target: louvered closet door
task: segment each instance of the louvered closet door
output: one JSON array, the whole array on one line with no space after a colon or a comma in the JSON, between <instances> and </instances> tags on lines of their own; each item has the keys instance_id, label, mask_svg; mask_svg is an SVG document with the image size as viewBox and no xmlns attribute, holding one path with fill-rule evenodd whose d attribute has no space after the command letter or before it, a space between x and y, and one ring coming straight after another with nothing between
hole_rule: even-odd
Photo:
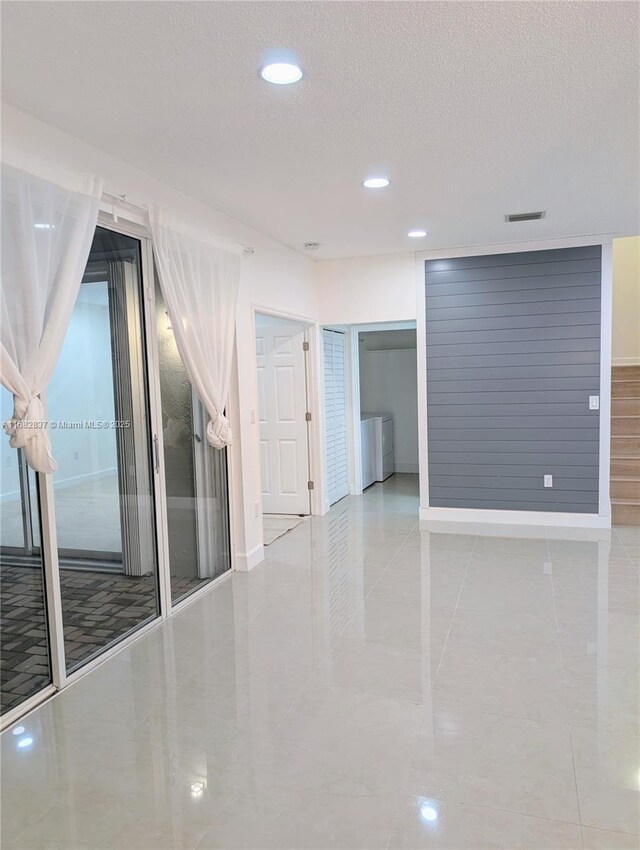
<instances>
[{"instance_id":1,"label":"louvered closet door","mask_svg":"<svg viewBox=\"0 0 640 850\"><path fill-rule=\"evenodd\" d=\"M331 505L348 494L347 454L346 403L345 374L345 337L343 333L324 329L323 334L325 391L325 423L326 435L325 439L327 499Z\"/></svg>"}]
</instances>

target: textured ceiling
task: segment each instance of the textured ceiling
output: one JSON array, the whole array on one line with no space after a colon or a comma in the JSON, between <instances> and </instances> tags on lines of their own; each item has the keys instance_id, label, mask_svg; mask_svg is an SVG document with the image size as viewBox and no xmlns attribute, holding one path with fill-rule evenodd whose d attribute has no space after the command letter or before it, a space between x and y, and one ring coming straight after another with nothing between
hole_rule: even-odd
<instances>
[{"instance_id":1,"label":"textured ceiling","mask_svg":"<svg viewBox=\"0 0 640 850\"><path fill-rule=\"evenodd\" d=\"M336 257L604 232L639 233L639 156L638 65L640 4L633 2L284 2L19 2L4 0L2 7L2 98L32 115L121 158L298 249L308 240L322 243L314 257ZM294 87L272 87L258 78L258 67L286 47L305 69L305 79ZM506 225L504 213L547 209L543 222ZM387 191L363 190L361 179L375 173L387 173L393 182ZM430 238L416 242L405 237L411 227L425 227Z\"/></svg>"}]
</instances>

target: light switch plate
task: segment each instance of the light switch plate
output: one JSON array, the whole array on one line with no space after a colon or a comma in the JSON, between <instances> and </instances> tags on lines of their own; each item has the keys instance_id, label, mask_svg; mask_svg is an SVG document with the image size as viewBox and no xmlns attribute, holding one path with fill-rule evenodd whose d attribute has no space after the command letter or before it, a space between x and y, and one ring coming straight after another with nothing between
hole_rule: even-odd
<instances>
[{"instance_id":1,"label":"light switch plate","mask_svg":"<svg viewBox=\"0 0 640 850\"><path fill-rule=\"evenodd\" d=\"M590 395L589 398L589 410L599 410L599 395Z\"/></svg>"},{"instance_id":2,"label":"light switch plate","mask_svg":"<svg viewBox=\"0 0 640 850\"><path fill-rule=\"evenodd\" d=\"M553 476L550 474L545 474L544 477L544 487L547 488L552 488L553 486Z\"/></svg>"}]
</instances>

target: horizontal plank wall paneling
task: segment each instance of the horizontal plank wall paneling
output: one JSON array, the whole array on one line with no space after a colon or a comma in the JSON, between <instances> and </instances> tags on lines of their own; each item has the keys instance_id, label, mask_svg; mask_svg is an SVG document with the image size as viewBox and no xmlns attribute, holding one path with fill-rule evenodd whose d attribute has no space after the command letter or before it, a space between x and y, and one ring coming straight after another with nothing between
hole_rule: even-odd
<instances>
[{"instance_id":1,"label":"horizontal plank wall paneling","mask_svg":"<svg viewBox=\"0 0 640 850\"><path fill-rule=\"evenodd\" d=\"M589 396L600 393L601 246L425 261L429 485L429 504L435 507L598 513L599 412L589 410ZM544 488L544 475L553 475L553 488Z\"/></svg>"}]
</instances>

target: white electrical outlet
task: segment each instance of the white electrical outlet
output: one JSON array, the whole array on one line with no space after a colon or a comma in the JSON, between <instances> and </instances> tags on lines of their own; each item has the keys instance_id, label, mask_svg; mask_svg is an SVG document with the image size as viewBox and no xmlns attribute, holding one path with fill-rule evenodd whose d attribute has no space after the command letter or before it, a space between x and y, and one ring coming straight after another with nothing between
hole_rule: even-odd
<instances>
[{"instance_id":1,"label":"white electrical outlet","mask_svg":"<svg viewBox=\"0 0 640 850\"><path fill-rule=\"evenodd\" d=\"M544 477L544 487L547 488L552 488L553 486L553 476L550 474L545 474Z\"/></svg>"},{"instance_id":2,"label":"white electrical outlet","mask_svg":"<svg viewBox=\"0 0 640 850\"><path fill-rule=\"evenodd\" d=\"M593 395L589 397L589 410L599 410L599 395Z\"/></svg>"}]
</instances>

